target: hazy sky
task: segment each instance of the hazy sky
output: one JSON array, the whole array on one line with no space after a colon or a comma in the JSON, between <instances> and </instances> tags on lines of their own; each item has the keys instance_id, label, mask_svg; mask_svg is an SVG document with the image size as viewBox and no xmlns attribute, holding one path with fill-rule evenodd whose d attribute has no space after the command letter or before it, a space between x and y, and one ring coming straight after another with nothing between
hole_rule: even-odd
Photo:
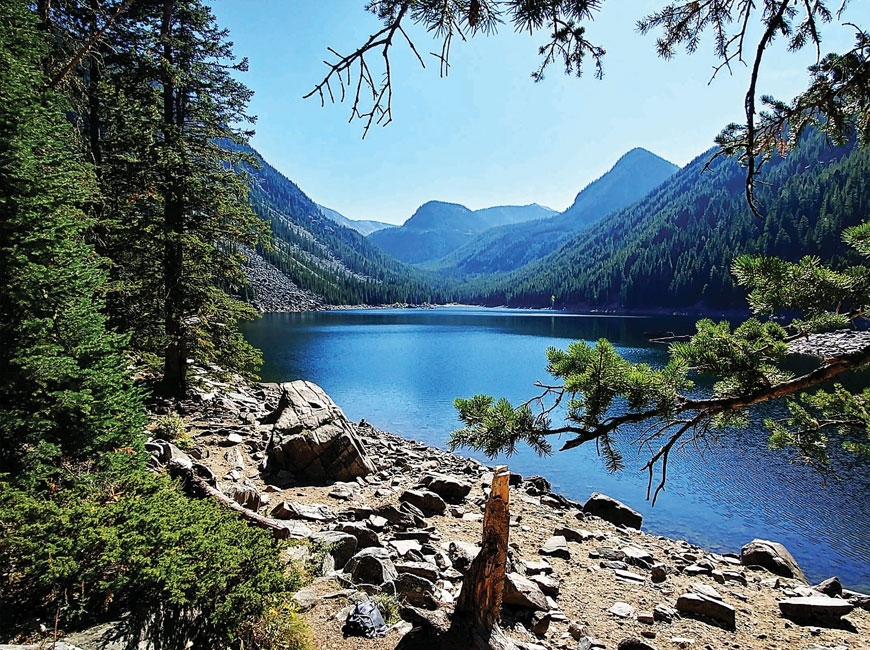
<instances>
[{"instance_id":1,"label":"hazy sky","mask_svg":"<svg viewBox=\"0 0 870 650\"><path fill-rule=\"evenodd\" d=\"M607 171L626 151L639 146L682 166L713 145L713 139L727 123L743 121L743 101L749 72L740 63L708 84L715 61L708 41L695 54L664 61L655 57L655 37L638 35L634 21L665 3L661 0L610 0L587 29L589 39L606 47L604 80L595 80L591 67L580 80L553 66L544 81L536 84L529 76L538 66L537 48L546 41L546 34L516 34L508 23L495 36L478 36L468 42L453 41L450 75L440 79L438 61L428 53L440 50L440 43L419 28L411 34L427 66L424 70L401 42L393 53L393 122L385 128L374 126L364 141L360 121L349 123L350 103L322 106L317 98L301 99L325 76L329 46L343 54L359 47L379 25L363 8L365 0L217 0L212 3L220 25L229 28L237 55L250 58L250 71L241 78L255 93L250 112L258 116L253 146L273 165L302 188L314 200L353 218L402 223L423 203L431 199L461 203L473 209L496 205L540 203L561 211L569 206L580 189ZM758 92L789 99L806 86L806 67L815 61L815 51L788 54L781 39L766 56ZM842 51L853 43L849 30L833 29L826 34L823 51ZM865 26L870 22L870 2L858 0L846 18Z\"/></svg>"}]
</instances>

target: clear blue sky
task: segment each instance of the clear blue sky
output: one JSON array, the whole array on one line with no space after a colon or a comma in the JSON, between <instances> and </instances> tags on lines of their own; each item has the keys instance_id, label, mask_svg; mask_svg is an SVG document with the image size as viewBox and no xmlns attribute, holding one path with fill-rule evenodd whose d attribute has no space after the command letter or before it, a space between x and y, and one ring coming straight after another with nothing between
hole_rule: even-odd
<instances>
[{"instance_id":1,"label":"clear blue sky","mask_svg":"<svg viewBox=\"0 0 870 650\"><path fill-rule=\"evenodd\" d=\"M376 19L363 10L364 0L215 0L212 4L219 23L230 30L237 55L250 58L250 72L240 78L255 92L250 111L258 117L253 145L273 165L300 186L314 200L353 218L402 223L423 203L431 199L461 203L473 209L498 205L540 203L561 211L568 207L579 190L608 170L624 152L641 146L681 166L709 148L723 125L744 120L742 108L748 73L739 63L731 76L725 70L708 86L715 61L711 42L705 42L696 54L663 61L655 56L653 36L641 37L633 28L637 19L665 3L661 0L610 0L588 28L589 39L606 47L604 80L595 80L591 67L581 79L564 75L557 65L542 83L534 83L529 75L538 65L537 47L546 41L546 35L516 34L508 23L494 36L479 36L465 43L454 40L449 76L440 79L437 60L428 53L441 47L421 29L411 33L427 65L423 70L401 42L393 52L394 122L385 128L374 126L364 141L361 122L349 123L350 103L322 106L317 98L301 99L326 73L327 46L345 54L359 46L379 27ZM815 61L815 51L788 54L781 39L767 55L758 92L789 99L806 85L806 67ZM841 51L852 44L849 30L833 29L827 32L823 51ZM866 27L870 20L870 2L856 0L846 17Z\"/></svg>"}]
</instances>

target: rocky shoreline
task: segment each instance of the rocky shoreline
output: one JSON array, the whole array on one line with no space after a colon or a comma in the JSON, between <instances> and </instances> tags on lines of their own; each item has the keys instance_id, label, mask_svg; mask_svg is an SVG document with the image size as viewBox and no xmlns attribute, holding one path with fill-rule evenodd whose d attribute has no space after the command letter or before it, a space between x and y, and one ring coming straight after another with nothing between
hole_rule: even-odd
<instances>
[{"instance_id":1,"label":"rocky shoreline","mask_svg":"<svg viewBox=\"0 0 870 650\"><path fill-rule=\"evenodd\" d=\"M387 594L414 607L449 611L458 594L463 573L480 542L482 513L493 470L484 464L346 420L340 409L316 386L307 382L250 385L238 378L219 382L200 369L199 384L187 401L154 405L155 419L173 410L183 415L190 447L187 455L170 443L150 442L155 469L184 456L220 491L248 509L279 523L288 537L308 540L323 549L320 578L295 596L311 624L319 648L395 648L413 624L399 622L384 639L345 638L340 630L355 594ZM508 634L520 647L539 649L759 648L813 650L870 648L870 597L843 590L836 578L811 587L785 549L763 540L746 545L742 555L716 554L688 543L640 532L640 516L626 508L619 519L595 507L596 498L582 505L552 492L545 478L511 476L511 530L503 622ZM295 549L294 562L312 558L308 545Z\"/></svg>"}]
</instances>

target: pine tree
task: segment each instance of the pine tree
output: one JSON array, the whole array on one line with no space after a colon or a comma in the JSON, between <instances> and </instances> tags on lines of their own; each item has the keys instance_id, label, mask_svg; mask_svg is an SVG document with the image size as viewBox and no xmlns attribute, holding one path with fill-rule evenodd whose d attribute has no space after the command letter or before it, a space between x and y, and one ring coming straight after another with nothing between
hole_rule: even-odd
<instances>
[{"instance_id":1,"label":"pine tree","mask_svg":"<svg viewBox=\"0 0 870 650\"><path fill-rule=\"evenodd\" d=\"M114 450L127 449L133 459L141 444L143 419L140 397L131 385L123 350L126 338L107 329L101 309L107 274L102 260L84 240L92 223L83 209L92 199L96 183L91 169L77 158L74 131L64 117L64 105L57 95L43 90L47 82L42 72L47 50L44 35L38 31L35 19L25 0L4 0L0 5L0 198L3 210L0 225L0 275L3 279L0 310L0 472L12 474L17 481L33 484L56 477L64 463L104 466Z\"/></svg>"}]
</instances>

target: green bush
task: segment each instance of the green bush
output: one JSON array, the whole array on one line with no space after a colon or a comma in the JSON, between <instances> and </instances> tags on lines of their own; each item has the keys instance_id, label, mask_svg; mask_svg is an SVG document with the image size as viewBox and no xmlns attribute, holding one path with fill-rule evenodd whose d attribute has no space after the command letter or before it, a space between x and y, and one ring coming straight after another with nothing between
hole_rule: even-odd
<instances>
[{"instance_id":1,"label":"green bush","mask_svg":"<svg viewBox=\"0 0 870 650\"><path fill-rule=\"evenodd\" d=\"M240 629L262 617L268 606L300 586L299 574L285 574L276 543L267 532L251 527L211 500L189 500L168 479L139 472L117 481L94 480L90 486L63 489L47 497L0 484L0 630L22 630L42 621L51 629L57 621L61 629L69 630L98 622L124 617L126 634L151 641L158 648L219 648L236 646Z\"/></svg>"}]
</instances>

